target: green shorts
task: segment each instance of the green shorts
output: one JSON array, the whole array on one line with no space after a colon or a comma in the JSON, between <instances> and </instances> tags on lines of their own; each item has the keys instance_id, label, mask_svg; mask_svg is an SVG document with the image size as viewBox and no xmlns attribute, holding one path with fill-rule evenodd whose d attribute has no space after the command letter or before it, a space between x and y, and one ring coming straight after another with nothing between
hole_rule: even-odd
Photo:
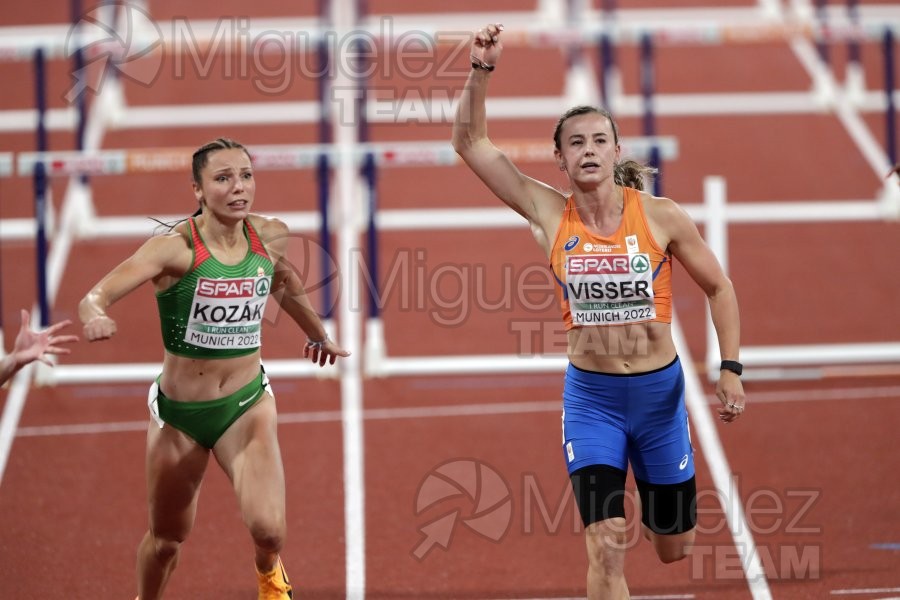
<instances>
[{"instance_id":1,"label":"green shorts","mask_svg":"<svg viewBox=\"0 0 900 600\"><path fill-rule=\"evenodd\" d=\"M207 449L212 449L216 442L235 421L258 401L266 392L272 394L265 372L261 369L257 377L237 391L223 398L208 401L186 402L173 400L165 396L159 388L160 375L151 387L148 397L148 404L152 418L161 429L166 423L178 429Z\"/></svg>"}]
</instances>

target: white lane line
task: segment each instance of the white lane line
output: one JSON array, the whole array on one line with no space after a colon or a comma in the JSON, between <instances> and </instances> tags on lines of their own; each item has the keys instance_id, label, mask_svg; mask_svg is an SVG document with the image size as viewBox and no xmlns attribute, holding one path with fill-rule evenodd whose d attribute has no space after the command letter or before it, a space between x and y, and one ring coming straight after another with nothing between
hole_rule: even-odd
<instances>
[{"instance_id":1,"label":"white lane line","mask_svg":"<svg viewBox=\"0 0 900 600\"><path fill-rule=\"evenodd\" d=\"M551 412L559 412L562 400L515 402L367 409L362 412L363 420L380 420L469 416L483 416ZM781 392L759 392L751 394L750 401L754 404L762 404L786 402L847 399L854 400L873 398L900 398L900 386L853 388L825 390L796 390ZM16 434L19 437L33 437L67 435L84 435L133 431L145 431L147 421L128 421L122 422L48 425L20 427ZM279 424L294 424L342 421L341 411L324 411L285 412L279 414ZM707 396L708 404L717 404L718 400L713 396Z\"/></svg>"},{"instance_id":2,"label":"white lane line","mask_svg":"<svg viewBox=\"0 0 900 600\"><path fill-rule=\"evenodd\" d=\"M431 407L419 407L368 409L362 411L361 416L363 420L380 420L466 416L481 416L546 412L558 412L561 406L560 401L547 401L545 402L532 402L454 405ZM95 434L134 431L145 431L148 421L126 421L122 422L34 426L20 427L17 433L17 437L35 437ZM279 425L292 424L334 422L341 422L344 417L341 410L280 413L278 417Z\"/></svg>"},{"instance_id":3,"label":"white lane line","mask_svg":"<svg viewBox=\"0 0 900 600\"><path fill-rule=\"evenodd\" d=\"M892 588L853 588L833 590L831 591L831 595L862 595L871 594L894 593L900 592L900 587L896 587Z\"/></svg>"},{"instance_id":4,"label":"white lane line","mask_svg":"<svg viewBox=\"0 0 900 600\"><path fill-rule=\"evenodd\" d=\"M676 348L682 360L685 382L685 399L691 420L697 433L702 448L728 524L737 550L740 555L742 565L753 600L772 600L772 595L751 531L744 514L740 494L720 441L702 385L692 360L680 325L673 311L671 329Z\"/></svg>"},{"instance_id":5,"label":"white lane line","mask_svg":"<svg viewBox=\"0 0 900 600\"><path fill-rule=\"evenodd\" d=\"M362 362L362 313L350 306L359 302L362 286L355 285L360 276L358 263L350 259L362 245L360 234L362 230L357 197L361 175L358 168L349 161L342 161L334 174L336 196L331 202L337 209L334 219L337 226L337 259L339 263L349 262L340 272L341 289L349 291L339 301L339 337L342 347L356 351L349 357L342 359L340 384L343 443L344 532L345 548L345 591L347 600L364 600L366 593L366 549L365 488ZM321 108L331 111L332 136L338 151L343 155L351 154L359 141L357 119L345 114L346 108L354 106L361 90L359 78L350 78L348 70L339 66L329 89L330 104ZM355 0L337 0L330 3L330 26L344 38L358 26ZM353 289L357 290L355 298L350 297Z\"/></svg>"},{"instance_id":6,"label":"white lane line","mask_svg":"<svg viewBox=\"0 0 900 600\"><path fill-rule=\"evenodd\" d=\"M692 594L663 594L661 595L634 595L630 596L631 600L690 600L696 597ZM584 597L544 597L540 598L527 598L515 599L518 600L584 600Z\"/></svg>"},{"instance_id":7,"label":"white lane line","mask_svg":"<svg viewBox=\"0 0 900 600\"><path fill-rule=\"evenodd\" d=\"M17 434L16 428L20 418L30 386L34 366L33 363L26 366L16 374L12 382L0 422L0 481L1 483L13 441Z\"/></svg>"},{"instance_id":8,"label":"white lane line","mask_svg":"<svg viewBox=\"0 0 900 600\"><path fill-rule=\"evenodd\" d=\"M641 595L631 596L631 600L689 600L696 597L692 594L664 594L662 595Z\"/></svg>"}]
</instances>

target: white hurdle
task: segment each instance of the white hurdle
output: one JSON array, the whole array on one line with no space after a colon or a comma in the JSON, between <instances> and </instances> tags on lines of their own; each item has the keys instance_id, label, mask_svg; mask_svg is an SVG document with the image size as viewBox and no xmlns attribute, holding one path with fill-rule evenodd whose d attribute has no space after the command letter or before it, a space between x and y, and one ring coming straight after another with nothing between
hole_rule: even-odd
<instances>
[{"instance_id":1,"label":"white hurdle","mask_svg":"<svg viewBox=\"0 0 900 600\"><path fill-rule=\"evenodd\" d=\"M900 218L900 191L893 177L886 183L880 198L872 200L812 201L777 203L750 202L731 205L727 204L725 179L711 176L704 179L704 202L681 205L695 222L705 225L705 238L728 273L728 225L744 223L805 223L839 221L887 221ZM565 355L498 354L483 355L392 357L387 354L382 324L373 318L369 324L366 351L366 374L370 376L397 376L508 373L559 372L566 366ZM819 378L825 374L821 367L832 365L870 365L884 363L900 363L900 342L883 343L741 346L741 357L747 377L756 379ZM456 221L471 224L481 214L496 219L486 226L528 226L520 217L505 207L496 209L454 210L455 217L444 213L442 229L451 228ZM706 371L710 381L715 381L719 373L719 346L710 319L707 315ZM425 226L417 210L405 214L382 214L381 219L393 229L412 229Z\"/></svg>"},{"instance_id":2,"label":"white hurdle","mask_svg":"<svg viewBox=\"0 0 900 600\"><path fill-rule=\"evenodd\" d=\"M352 150L338 150L334 146L315 144L255 146L251 149L256 170L291 170L312 168L320 155L327 155L330 165L352 164L358 166L367 153L373 153L379 168L430 166L454 166L459 160L448 139L431 141L366 143L356 144ZM57 177L87 174L97 176L153 172L187 172L190 167L190 149L111 149L89 152L61 151L42 154L30 152L0 154L0 176L30 176L38 162L43 162L49 175ZM520 219L506 208L485 208L460 211L454 209L390 210L379 211L379 225L383 230L437 227L499 227L520 226ZM78 219L76 230L80 239L119 238L140 238L152 235L158 224L145 217L103 216L95 214L91 189L86 188L80 209L72 216ZM663 158L669 160L678 157L678 141L672 136L622 137L623 152L645 156L651 146L659 147ZM501 141L499 143L512 160L524 162L544 161L552 158L552 143L548 141ZM293 232L314 232L321 226L321 214L317 210L267 213L284 221ZM0 240L29 240L34 238L36 224L33 218L0 219ZM162 222L172 222L182 219L183 215L156 216Z\"/></svg>"},{"instance_id":3,"label":"white hurdle","mask_svg":"<svg viewBox=\"0 0 900 600\"><path fill-rule=\"evenodd\" d=\"M0 177L8 177L12 175L13 171L13 154L8 152L0 153Z\"/></svg>"},{"instance_id":4,"label":"white hurdle","mask_svg":"<svg viewBox=\"0 0 900 600\"><path fill-rule=\"evenodd\" d=\"M886 181L879 198L870 200L814 201L728 204L724 178L708 176L704 182L704 202L682 205L693 220L704 225L707 241L728 272L728 226L735 223L789 223L882 221L900 218L900 191L895 176ZM759 379L822 378L835 365L855 365L862 372L867 366L900 363L900 342L875 343L771 345L742 347L741 358L747 368L747 377ZM391 357L388 353L381 319L369 319L366 324L365 374L371 376L482 373L557 372L566 363L563 355L508 355ZM458 160L446 141L402 143L362 144L352 151L309 145L272 146L253 149L261 169L304 169L319 153L326 152L334 164L354 164L364 152L374 152L380 166L452 165ZM134 157L153 157L140 149L128 160L123 151L113 150L90 153L0 154L0 175L29 175L37 161L45 161L58 176L69 176L86 171L95 175L150 170L165 171L177 166L169 153L156 162L136 163ZM525 227L525 221L503 206L465 209L387 209L379 211L375 220L380 231ZM97 381L145 381L159 371L156 364L123 365L59 365L53 372L52 381L57 384ZM150 235L155 224L143 217L96 217L78 229L80 237L138 237ZM650 144L659 144L666 159L678 156L677 142L671 138L629 138L622 141L635 154L643 154ZM550 147L540 142L520 142L507 148L517 161L545 160ZM315 211L277 214L296 232L317 231L321 216ZM34 236L34 219L4 219L0 233L3 239L28 239ZM314 371L301 361L270 361L269 369L271 376L311 376ZM719 350L713 327L707 326L705 367L711 381L718 376ZM328 370L320 375L336 376ZM128 168L140 163L140 169Z\"/></svg>"},{"instance_id":5,"label":"white hurdle","mask_svg":"<svg viewBox=\"0 0 900 600\"><path fill-rule=\"evenodd\" d=\"M691 212L695 220L704 223L706 240L727 273L728 269L728 225L734 223L807 223L845 221L888 221L900 218L900 191L895 177L891 177L884 186L880 198L874 200L773 203L752 203L728 204L725 179L711 175L704 180L704 204ZM742 346L740 357L745 367L745 378L762 380L781 379L818 379L827 375L826 367L834 365L854 365L860 368L858 372L865 374L864 367L886 363L900 364L900 341L875 343L814 344ZM706 366L708 380L718 380L720 358L718 342L707 307ZM873 369L872 373L884 373L884 369ZM841 374L851 374L851 370L842 370Z\"/></svg>"},{"instance_id":6,"label":"white hurdle","mask_svg":"<svg viewBox=\"0 0 900 600\"><path fill-rule=\"evenodd\" d=\"M314 144L254 146L250 150L257 170L294 170L311 168L320 155L327 155L331 165L343 170L345 179L356 172L366 153L372 153L380 168L456 165L459 160L448 140L343 144L339 146ZM69 151L41 153L0 154L0 172L30 177L38 163L43 163L49 176L76 178L82 174L100 176L155 172L185 172L189 169L191 149L185 148L95 150L82 153ZM468 209L381 210L376 219L382 231L420 229L522 227L522 220L509 209L492 207ZM78 198L79 210L68 213L77 239L120 238L145 238L152 235L158 224L145 217L108 217L95 215L91 189L76 183L71 193ZM162 370L158 363L114 364L91 365L63 364L45 372L41 384L84 384L101 381L118 383L151 380ZM402 360L386 358L380 319L371 319L367 324L366 373L408 373L435 370L428 363L405 365ZM516 161L524 163L549 160L552 156L552 143L547 140L498 140L498 144ZM339 369L329 366L321 370L301 360L266 360L269 377L338 377ZM645 156L653 145L658 147L664 159L675 159L679 152L675 137L623 137L621 142L626 152ZM318 211L294 211L270 214L281 219L296 233L318 232L322 217ZM0 220L0 240L30 240L36 235L34 218ZM454 360L451 356L444 368L464 372L479 371L480 357ZM362 220L346 220L341 236L362 231ZM164 222L173 222L184 216L172 215L159 218ZM341 214L353 213L349 206L341 206ZM353 191L348 179L343 188ZM436 356L435 365L445 360Z\"/></svg>"}]
</instances>

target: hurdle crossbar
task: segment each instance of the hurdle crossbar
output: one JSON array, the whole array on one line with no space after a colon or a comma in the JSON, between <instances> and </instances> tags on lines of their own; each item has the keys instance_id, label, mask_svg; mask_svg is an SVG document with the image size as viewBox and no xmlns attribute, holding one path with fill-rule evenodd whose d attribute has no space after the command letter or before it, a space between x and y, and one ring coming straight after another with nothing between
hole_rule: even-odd
<instances>
[{"instance_id":1,"label":"hurdle crossbar","mask_svg":"<svg viewBox=\"0 0 900 600\"><path fill-rule=\"evenodd\" d=\"M222 103L187 105L130 106L120 108L109 128L120 131L164 127L194 128L224 125L282 125L286 123L314 124L318 119L318 110L311 103L266 101L233 105ZM655 94L654 107L657 116L759 115L766 114L822 114L823 108L815 91L798 92L664 93ZM455 100L447 96L427 98L418 96L374 99L367 102L367 116L370 123L403 123L427 120L444 122L453 114ZM488 98L487 103L488 118L494 120L556 119L570 102L565 96L537 96L522 98ZM34 110L0 110L0 132L33 132L36 118ZM884 91L855 91L853 103L859 113L886 113L888 98ZM643 112L641 96L633 94L618 94L615 103L615 116L619 118L641 116ZM70 109L49 109L47 121L48 131L75 131L75 112ZM900 91L893 91L891 101L900 106Z\"/></svg>"},{"instance_id":2,"label":"hurdle crossbar","mask_svg":"<svg viewBox=\"0 0 900 600\"><path fill-rule=\"evenodd\" d=\"M857 221L879 221L898 217L897 207L882 200L859 200L833 201L818 200L784 203L750 202L730 205L725 209L728 220L733 223L787 223ZM522 217L505 207L474 207L462 209L456 208L432 209L380 209L376 215L376 224L380 231L402 231L448 229L492 229L527 228L527 223ZM145 217L97 217L83 232L85 238L123 238L146 237L153 233L158 224ZM321 217L317 211L265 213L284 221L293 232L312 232L318 229ZM0 220L0 240L33 240L35 223L33 218L13 218ZM707 221L708 209L701 203L680 204L695 222ZM160 216L159 221L172 222L181 219L183 215Z\"/></svg>"},{"instance_id":3,"label":"hurdle crossbar","mask_svg":"<svg viewBox=\"0 0 900 600\"><path fill-rule=\"evenodd\" d=\"M565 355L553 355L539 356L510 354L506 355L451 355L424 357L385 357L372 364L366 364L366 374L380 376L462 375L550 372L558 373L564 370L568 360Z\"/></svg>"},{"instance_id":4,"label":"hurdle crossbar","mask_svg":"<svg viewBox=\"0 0 900 600\"><path fill-rule=\"evenodd\" d=\"M111 384L139 382L152 382L162 371L162 363L135 363L129 364L113 363L111 364L57 364L52 371L52 380L54 385L66 385L95 383L100 381ZM339 376L339 370L336 366L328 365L321 367L308 361L293 359L265 359L263 363L268 377L275 379L286 378L301 378L312 377L335 378Z\"/></svg>"},{"instance_id":5,"label":"hurdle crossbar","mask_svg":"<svg viewBox=\"0 0 900 600\"><path fill-rule=\"evenodd\" d=\"M900 342L883 342L877 343L814 344L745 346L741 350L741 362L750 367L829 365L900 363Z\"/></svg>"},{"instance_id":6,"label":"hurdle crossbar","mask_svg":"<svg viewBox=\"0 0 900 600\"><path fill-rule=\"evenodd\" d=\"M450 166L461 162L448 140L431 141L357 143L352 150L341 149L329 144L279 145L256 146L249 148L255 170L290 170L314 168L320 156L327 156L331 165L338 166L349 160L360 167L367 155L371 154L379 167ZM17 175L30 176L38 163L43 163L50 176L93 175L116 175L157 172L179 172L189 170L193 148L152 148L148 149L122 149L85 152L68 151L40 153L31 152L19 153L17 157ZM546 140L497 140L497 144L513 160L527 162L545 161L553 157L552 141ZM644 157L654 147L659 148L665 158L675 158L678 154L677 139L670 136L622 137L623 152Z\"/></svg>"},{"instance_id":7,"label":"hurdle crossbar","mask_svg":"<svg viewBox=\"0 0 900 600\"><path fill-rule=\"evenodd\" d=\"M356 144L349 153L326 144L256 146L250 149L255 167L260 170L290 170L315 168L323 155L333 167L351 160L360 166L368 155L382 168L399 167L451 166L460 161L448 140L416 142L385 142ZM6 152L7 163L17 162L17 175L30 176L38 163L44 164L48 176L67 177L86 174L97 176L160 172L185 172L189 170L193 148L117 149L84 152L67 151L40 153L20 153L16 156ZM488 208L454 214L453 210L421 211L379 211L375 219L387 229L408 229L416 225L432 227L448 226L507 227L520 225L519 219L512 212ZM119 238L146 237L153 234L158 225L146 217L94 217L79 227L79 235L84 238ZM552 142L540 140L498 140L498 145L516 162L538 162L552 159ZM654 145L659 148L664 158L673 159L678 156L678 139L668 136L626 137L621 140L625 154L644 157ZM315 211L293 211L270 214L282 220L295 232L313 232L322 225L321 215ZM32 217L0 220L0 240L34 239L35 221ZM184 216L170 215L158 219L164 222L174 222Z\"/></svg>"},{"instance_id":8,"label":"hurdle crossbar","mask_svg":"<svg viewBox=\"0 0 900 600\"><path fill-rule=\"evenodd\" d=\"M880 39L886 27L900 32L900 12L891 7L863 7L853 19L844 12L831 11L826 27L811 15L775 20L764 9L743 7L617 10L614 24L594 10L585 11L585 19L567 23L564 18L548 22L533 11L516 11L492 14L490 19L505 23L504 44L554 48L567 44L595 44L606 34L618 44L639 44L643 36L651 33L659 44L716 44L773 42L800 36L835 41ZM72 25L1 27L0 32L0 61L29 60L37 48L44 48L47 59L67 59L80 47L87 63L103 56L124 63L156 53L201 55L221 50L239 50L248 53L312 53L320 42L336 44L344 43L333 29L323 26L318 18L290 18L234 19L230 26L222 20L187 20L151 21L130 31L129 47L123 49L120 40L111 40L107 31L82 26L75 37ZM374 41L392 47L415 35L417 41L433 44L467 44L473 25L468 14L464 20L459 14L430 14L426 15L372 15L346 35Z\"/></svg>"}]
</instances>

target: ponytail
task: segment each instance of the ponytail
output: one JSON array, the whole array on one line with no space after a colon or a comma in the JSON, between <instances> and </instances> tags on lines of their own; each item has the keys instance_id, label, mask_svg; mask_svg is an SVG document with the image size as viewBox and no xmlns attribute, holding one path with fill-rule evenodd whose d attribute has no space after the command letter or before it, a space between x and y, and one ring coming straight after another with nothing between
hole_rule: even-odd
<instances>
[{"instance_id":1,"label":"ponytail","mask_svg":"<svg viewBox=\"0 0 900 600\"><path fill-rule=\"evenodd\" d=\"M646 182L650 181L658 173L657 169L640 163L632 159L626 159L616 163L614 169L614 180L617 185L634 188L643 191L645 187Z\"/></svg>"}]
</instances>

